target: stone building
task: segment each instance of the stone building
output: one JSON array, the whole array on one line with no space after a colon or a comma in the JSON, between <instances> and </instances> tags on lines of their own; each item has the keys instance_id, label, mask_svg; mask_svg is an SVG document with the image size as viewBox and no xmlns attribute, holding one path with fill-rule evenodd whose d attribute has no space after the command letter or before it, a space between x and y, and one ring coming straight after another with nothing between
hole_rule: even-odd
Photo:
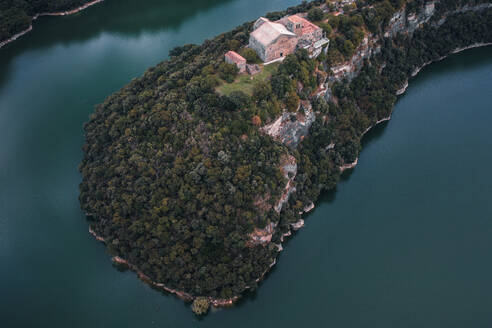
<instances>
[{"instance_id":1,"label":"stone building","mask_svg":"<svg viewBox=\"0 0 492 328\"><path fill-rule=\"evenodd\" d=\"M249 47L256 51L258 55L265 63L285 56L295 51L298 41L298 37L292 32L286 29L284 25L278 23L272 22L267 19L262 17L255 22L255 30L250 34Z\"/></svg>"},{"instance_id":2,"label":"stone building","mask_svg":"<svg viewBox=\"0 0 492 328\"><path fill-rule=\"evenodd\" d=\"M249 47L256 51L260 58L265 62L269 62L283 57L294 52L299 48L303 48L308 50L312 57L318 56L321 52L323 46L330 41L324 37L322 29L299 15L287 16L273 23L264 17L259 18L254 25L254 31L250 34Z\"/></svg>"},{"instance_id":3,"label":"stone building","mask_svg":"<svg viewBox=\"0 0 492 328\"><path fill-rule=\"evenodd\" d=\"M238 68L240 73L242 73L246 71L246 67L247 63L246 59L237 53L233 51L228 51L225 55L225 61L230 64L235 64Z\"/></svg>"},{"instance_id":4,"label":"stone building","mask_svg":"<svg viewBox=\"0 0 492 328\"><path fill-rule=\"evenodd\" d=\"M319 27L306 19L298 15L294 15L285 17L278 21L280 23L286 27L290 31L296 34L299 38L300 42L313 43L323 38L323 30Z\"/></svg>"}]
</instances>

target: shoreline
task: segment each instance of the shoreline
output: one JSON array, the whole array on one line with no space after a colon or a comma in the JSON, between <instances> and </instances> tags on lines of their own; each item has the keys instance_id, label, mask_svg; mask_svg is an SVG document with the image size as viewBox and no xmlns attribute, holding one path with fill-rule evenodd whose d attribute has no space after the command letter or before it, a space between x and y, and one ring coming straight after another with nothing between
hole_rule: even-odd
<instances>
[{"instance_id":1,"label":"shoreline","mask_svg":"<svg viewBox=\"0 0 492 328\"><path fill-rule=\"evenodd\" d=\"M381 119L377 121L372 125L370 126L362 133L361 138L361 139L372 129L378 125L384 122L391 120L391 113L389 116ZM339 169L341 173L346 172L344 171L349 170L354 168L358 165L359 157L357 157L354 162L346 164L339 166Z\"/></svg>"},{"instance_id":2,"label":"shoreline","mask_svg":"<svg viewBox=\"0 0 492 328\"><path fill-rule=\"evenodd\" d=\"M129 269L136 273L138 278L152 287L153 287L177 296L184 301L190 302L197 298L188 293L170 288L161 283L158 283L152 280L134 265L130 263L126 260L118 256L114 256L111 261L125 266ZM447 55L426 63L414 71L401 89L397 90L396 95L403 95L408 87L410 78L415 76L426 66L444 59L453 54L461 52L468 49L492 45L492 43L477 43L469 46L455 49ZM233 306L235 302L239 300L241 296L235 296L229 299L218 299L210 297L206 297L210 304L216 308ZM303 227L306 222L302 218L291 225L287 233L282 234L280 243L276 244L278 255L283 249L282 244L286 237L292 236L292 230L297 231ZM377 121L363 132L360 138L362 139L371 129L384 122L391 120L393 109L389 116L381 119ZM359 157L357 157L354 162L338 166L341 173L354 168L358 165ZM263 280L266 275L277 262L276 257L269 266L255 281L258 283ZM106 244L104 238L96 234L93 229L89 226L89 233L95 237L95 239ZM299 214L303 214L311 211L315 208L314 201ZM96 0L99 2L103 0ZM250 288L248 285L246 289Z\"/></svg>"},{"instance_id":3,"label":"shoreline","mask_svg":"<svg viewBox=\"0 0 492 328\"><path fill-rule=\"evenodd\" d=\"M458 48L457 48L450 52L448 55L442 56L434 60L429 61L425 63L420 67L414 70L412 73L410 78L415 77L422 69L431 64L437 62L441 61L445 59L451 55L459 53L470 49L482 47L491 46L492 42L487 43L481 42L464 47Z\"/></svg>"},{"instance_id":4,"label":"shoreline","mask_svg":"<svg viewBox=\"0 0 492 328\"><path fill-rule=\"evenodd\" d=\"M23 31L20 32L5 40L0 42L0 48L14 41L33 30L33 25L34 21L43 16L65 16L74 14L86 9L105 0L94 0L74 9L60 12L46 13L39 13L33 16L29 27Z\"/></svg>"},{"instance_id":5,"label":"shoreline","mask_svg":"<svg viewBox=\"0 0 492 328\"><path fill-rule=\"evenodd\" d=\"M137 274L137 276L140 280L157 289L177 296L188 303L199 297L186 292L170 288L161 283L154 281L140 270L137 266L118 256L113 256L112 261L117 264L123 265ZM271 263L261 274L255 281L259 284L265 277L276 264L278 255L283 249L282 245L286 237L291 236L294 232L303 227L305 223L301 215L314 209L316 205L312 202L303 208L299 213L301 216L298 221L290 224L288 230L284 233L280 232L280 242L276 244L277 252ZM405 81L402 87L395 92L397 96L404 94L409 86L409 80L420 72L423 68L432 63L440 61L451 55L464 51L464 50L492 45L492 43L476 43L466 47L458 48L450 52L446 55L425 63L420 67L416 68ZM243 293L227 299L223 299L210 297L205 297L212 307L226 307L231 306L242 297ZM69 12L41 14L34 16L33 21L40 16L45 15L57 16L58 15L68 15L82 10L104 0L96 0ZM378 120L361 133L360 140L373 128L382 123L390 120L394 109L394 105L389 116ZM346 163L338 167L341 173L354 168L358 165L359 156L351 163ZM106 244L104 238L96 234L91 227L89 231L97 240ZM30 28L20 34L22 35L32 30L32 23ZM277 120L270 125L280 124L281 120ZM288 191L291 182L290 179L286 186ZM251 288L250 286L245 286L245 291ZM328 149L332 149L333 145L329 144ZM0 43L0 47L5 44ZM274 129L279 129L275 125ZM288 199L289 191L286 195ZM14 40L18 37L17 35Z\"/></svg>"},{"instance_id":6,"label":"shoreline","mask_svg":"<svg viewBox=\"0 0 492 328\"><path fill-rule=\"evenodd\" d=\"M424 67L433 63L439 61L443 60L449 56L469 49L481 47L488 46L492 45L492 43L477 43L469 46L455 49L451 53L436 60L428 62L423 65L412 73L411 77L406 81L404 85L401 89L397 90L396 95L400 95L404 94L408 87L410 78L416 76ZM299 213L301 215L301 219L297 222L291 225L290 230L286 233L282 234L280 243L276 245L279 254L283 249L282 244L285 238L291 236L292 230L296 231L302 228L305 224L304 218L302 220L302 215L311 211L316 207L313 201L308 207ZM381 119L377 121L372 125L367 128L362 134L360 138L362 139L369 131L378 125L384 122L390 121L393 113L394 105L390 115ZM359 157L357 157L354 162L345 164L338 167L341 174L348 170L353 169L357 166L359 161ZM262 279L276 263L276 258L270 266L262 275L262 276L255 281L260 282ZM234 300L231 305L236 301Z\"/></svg>"},{"instance_id":7,"label":"shoreline","mask_svg":"<svg viewBox=\"0 0 492 328\"><path fill-rule=\"evenodd\" d=\"M458 48L450 52L448 55L440 57L438 59L427 62L413 71L409 79L407 79L402 88L396 91L397 96L403 95L405 93L409 86L410 79L416 76L422 69L431 64L437 62L441 61L445 59L454 54L456 54L470 49L489 46L492 46L492 42L488 43L480 42L482 43L476 43L469 46ZM352 163L345 164L339 167L341 173L347 170L355 168L357 166L359 157ZM361 138L363 138L366 133L379 124L383 122L391 120L392 109L391 115L387 117L377 121L374 125L369 126L362 134Z\"/></svg>"},{"instance_id":8,"label":"shoreline","mask_svg":"<svg viewBox=\"0 0 492 328\"><path fill-rule=\"evenodd\" d=\"M126 267L132 271L136 273L137 277L142 281L155 288L175 295L183 301L190 302L197 298L188 293L167 287L163 283L159 283L154 281L148 276L141 271L138 267L124 259L118 256L113 256L112 259L113 262ZM239 296L234 296L233 298L227 299L218 299L210 297L206 297L212 306L217 307L223 307L232 306L238 299L239 301ZM96 233L90 226L89 228L89 232L96 240L101 242L106 245L106 242L104 238ZM270 268L274 266L276 262L275 258L273 262L270 266L255 282L259 282L270 269Z\"/></svg>"}]
</instances>

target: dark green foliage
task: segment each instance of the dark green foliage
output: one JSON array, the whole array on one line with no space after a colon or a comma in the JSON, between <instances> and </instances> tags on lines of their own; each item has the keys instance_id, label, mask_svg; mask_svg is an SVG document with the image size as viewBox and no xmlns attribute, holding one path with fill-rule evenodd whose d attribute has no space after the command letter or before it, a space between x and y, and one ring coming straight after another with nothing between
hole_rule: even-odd
<instances>
[{"instance_id":1,"label":"dark green foliage","mask_svg":"<svg viewBox=\"0 0 492 328\"><path fill-rule=\"evenodd\" d=\"M271 83L273 92L278 96L276 97L283 98L286 94L286 93L294 89L293 81L289 77L287 74L283 74L278 72L278 73L274 74L271 79Z\"/></svg>"},{"instance_id":2,"label":"dark green foliage","mask_svg":"<svg viewBox=\"0 0 492 328\"><path fill-rule=\"evenodd\" d=\"M269 100L273 96L272 93L272 88L270 83L264 82L259 82L254 86L253 95L253 96L256 101L265 101Z\"/></svg>"},{"instance_id":3,"label":"dark green foliage","mask_svg":"<svg viewBox=\"0 0 492 328\"><path fill-rule=\"evenodd\" d=\"M246 109L251 102L251 98L248 95L241 91L232 91L231 94L222 98L223 102L221 107L225 109L232 110L242 109Z\"/></svg>"},{"instance_id":4,"label":"dark green foliage","mask_svg":"<svg viewBox=\"0 0 492 328\"><path fill-rule=\"evenodd\" d=\"M241 52L240 54L246 59L248 63L253 64L257 63L261 63L261 60L257 54L253 49L249 48L244 48Z\"/></svg>"},{"instance_id":5,"label":"dark green foliage","mask_svg":"<svg viewBox=\"0 0 492 328\"><path fill-rule=\"evenodd\" d=\"M253 205L258 197L267 197L267 204L273 204L285 186L285 181L279 170L279 159L288 150L259 131L252 123L256 108L251 97L240 91L223 98L215 93L213 75L224 71L223 55L228 49L226 42L246 31L241 27L198 46L190 45L173 50L171 59L148 70L145 74L108 98L98 107L85 127L87 143L84 147L85 156L80 167L83 176L80 198L83 209L92 218L95 231L106 238L112 254L121 256L138 267L153 280L161 282L170 287L193 294L225 298L240 294L248 286L256 286L255 281L271 263L276 252L274 248L261 246L247 247L248 234L256 227L278 219L278 214L271 210L266 212Z\"/></svg>"},{"instance_id":6,"label":"dark green foliage","mask_svg":"<svg viewBox=\"0 0 492 328\"><path fill-rule=\"evenodd\" d=\"M317 7L310 9L307 16L309 20L315 22L319 21L323 19L324 15L323 11L318 7Z\"/></svg>"},{"instance_id":7,"label":"dark green foliage","mask_svg":"<svg viewBox=\"0 0 492 328\"><path fill-rule=\"evenodd\" d=\"M148 70L145 74L108 98L98 107L85 127L87 140L80 169L84 178L79 188L82 207L91 219L94 230L106 239L110 253L124 258L139 268L153 280L194 295L228 298L257 287L257 280L269 267L277 253L275 245L255 246L248 244L253 228L263 228L269 222L279 223L273 243L298 219L303 206L315 201L322 191L333 189L340 178L340 166L354 161L360 153L362 136L375 122L389 116L396 99L395 93L416 68L450 53L454 49L475 43L492 41L492 10L452 16L439 28L427 25L412 36L399 36L392 40L382 38L384 22L401 6L401 1L369 1L373 6L369 9L360 9L347 19L337 19L333 27L341 32L327 58L310 59L305 50L287 57L267 82L256 85L251 96L239 91L223 97L215 92L219 77L229 80L234 79L238 69L223 62L223 56L232 44L245 46L251 23L205 42L202 46L188 45L172 50L170 59ZM359 74L351 80L341 80L332 85L332 97L329 102L315 96L321 70L328 71L327 65L340 62L353 51L347 41L360 40L357 32L371 25L383 41L381 53L365 62ZM299 98L311 102L317 117L298 149L290 149L260 131L259 126L277 118L284 107L296 111ZM279 169L280 158L289 153L297 159L298 169L295 181L296 190L278 215L271 207L279 199L286 182ZM304 3L298 7L269 17L312 9L312 4ZM206 305L202 298L194 307L201 314ZM264 209L256 204L263 200L267 205ZM293 112L291 121L298 120Z\"/></svg>"},{"instance_id":8,"label":"dark green foliage","mask_svg":"<svg viewBox=\"0 0 492 328\"><path fill-rule=\"evenodd\" d=\"M323 99L318 99L312 102L314 111L320 112L310 130L310 135L300 144L298 159L299 167L296 183L297 192L289 204L294 201L306 204L316 199L322 191L334 188L339 178L338 166L353 162L357 157L361 148L360 140L363 132L377 121L389 116L396 100L395 93L404 83L415 69L430 61L438 59L456 49L478 42L492 42L492 11L474 12L448 17L445 23L437 29L428 25L418 31L411 37L397 37L394 41L385 39L381 54L366 63L359 74L352 82L342 81L334 84L332 88L333 94L338 100L338 104L328 103ZM282 218L280 226L285 228L290 216L286 213ZM379 69L382 62L386 65L381 73Z\"/></svg>"},{"instance_id":9,"label":"dark green foliage","mask_svg":"<svg viewBox=\"0 0 492 328\"><path fill-rule=\"evenodd\" d=\"M374 6L364 8L362 11L363 18L367 28L373 33L376 33L380 31L385 27L386 27L391 17L398 8L393 7L391 3L387 0L376 3Z\"/></svg>"},{"instance_id":10,"label":"dark green foliage","mask_svg":"<svg viewBox=\"0 0 492 328\"><path fill-rule=\"evenodd\" d=\"M232 83L239 72L239 70L236 65L224 62L220 64L218 69L219 75L222 79L229 83Z\"/></svg>"},{"instance_id":11,"label":"dark green foliage","mask_svg":"<svg viewBox=\"0 0 492 328\"><path fill-rule=\"evenodd\" d=\"M363 27L370 28L366 26L362 14L358 13L354 13L349 16L347 15L342 15L330 18L328 27L326 24L320 24L330 36L331 32L331 27L335 28L337 31L336 37L332 37L332 42L329 49L330 52L329 57L335 58L338 56L334 53L342 54L347 59L353 55L354 51L361 43L364 37Z\"/></svg>"},{"instance_id":12,"label":"dark green foliage","mask_svg":"<svg viewBox=\"0 0 492 328\"><path fill-rule=\"evenodd\" d=\"M292 91L288 93L285 100L286 107L290 112L294 112L298 109L299 105L299 101L300 101L299 97L296 92Z\"/></svg>"}]
</instances>

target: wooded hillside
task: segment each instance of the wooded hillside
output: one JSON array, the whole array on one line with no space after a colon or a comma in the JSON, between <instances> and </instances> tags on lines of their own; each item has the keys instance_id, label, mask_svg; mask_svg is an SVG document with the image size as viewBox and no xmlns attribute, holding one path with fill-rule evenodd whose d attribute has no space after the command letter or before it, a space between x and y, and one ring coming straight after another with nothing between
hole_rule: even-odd
<instances>
[{"instance_id":1,"label":"wooded hillside","mask_svg":"<svg viewBox=\"0 0 492 328\"><path fill-rule=\"evenodd\" d=\"M478 42L492 42L492 10L472 11L451 16L439 26L430 21L413 34L401 33L392 39L384 37L385 28L397 10L423 11L424 1L407 1L412 5L405 9L405 1L371 0L346 8L343 16L336 16L328 5L320 14L317 8L322 2L306 3L286 11L266 15L272 19L299 12L309 12L312 19L326 30L331 42L329 52L311 60L305 50L290 55L272 72L268 80L260 79L248 93L236 90L223 95L216 91L218 87L236 80L238 72L234 65L226 64L223 58L225 52L232 50L244 53L253 24L247 23L200 45L187 45L172 50L170 59L152 68L100 104L85 127L86 137L83 160L80 166L83 178L80 188L80 200L95 232L104 238L111 254L123 258L139 268L154 281L195 296L230 298L257 287L257 281L269 268L278 253L277 245L293 223L299 220L303 208L317 199L321 192L335 188L340 176L340 166L355 161L360 151L363 132L377 121L390 115L396 99L395 95L415 69L456 49ZM304 116L300 101L309 102L317 116L307 136L297 148L278 142L260 129L277 119L281 113L288 113L292 122ZM379 51L363 62L362 68L355 78L330 79L333 67L351 58L366 35L380 40ZM271 224L276 226L272 241L261 244L252 243L250 234ZM287 179L292 179L296 189L278 214L274 208L285 188ZM296 176L284 176L281 168L287 155L295 157L298 168ZM316 92L321 83L327 83L332 96L317 97Z\"/></svg>"}]
</instances>

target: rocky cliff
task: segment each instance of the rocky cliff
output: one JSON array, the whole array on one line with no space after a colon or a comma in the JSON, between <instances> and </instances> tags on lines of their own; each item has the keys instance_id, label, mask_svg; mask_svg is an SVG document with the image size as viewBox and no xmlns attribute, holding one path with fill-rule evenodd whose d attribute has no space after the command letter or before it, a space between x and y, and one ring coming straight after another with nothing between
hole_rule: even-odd
<instances>
[{"instance_id":1,"label":"rocky cliff","mask_svg":"<svg viewBox=\"0 0 492 328\"><path fill-rule=\"evenodd\" d=\"M350 59L335 66L331 67L331 73L320 87L317 96L322 97L329 101L335 101L332 90L333 83L345 80L350 81L358 75L366 59L370 59L381 51L382 42L386 39L395 38L398 34L411 35L428 24L433 27L438 27L445 23L447 18L452 15L474 11L480 11L492 8L492 3L483 3L475 5L466 5L456 10L450 11L436 18L436 6L441 2L437 0L428 2L417 12L409 12L406 6L394 14L383 34L383 38L376 34L369 34L365 36L360 46L355 50L354 54ZM306 114L298 120L291 120L294 114L284 112L277 120L263 128L264 132L292 148L296 148L308 134L310 127L316 119L316 114L312 110L311 104L302 103ZM278 205L286 203L289 196L296 192L295 180L289 180L285 191L282 195ZM262 238L260 243L270 242L278 225L272 223L258 235L267 234L267 238ZM358 164L358 158L354 162L341 164L339 168L340 173L353 168ZM391 115L378 120L364 131L361 137L377 124L390 120ZM453 53L474 47L489 45L489 43L479 43L458 49L454 49ZM300 218L299 221L290 225L291 229L297 230L304 225L304 221ZM402 95L408 86L408 79L395 94ZM299 214L307 213L314 208L314 204L310 203ZM336 148L335 144L331 143L326 147L326 151ZM290 236L292 232L283 233L281 240L286 236ZM418 67L411 76L415 76L422 67ZM281 206L275 209L280 212ZM446 57L438 57L438 61ZM277 247L282 250L281 243ZM424 64L424 66L433 62L431 61ZM385 66L383 62L381 69Z\"/></svg>"}]
</instances>

